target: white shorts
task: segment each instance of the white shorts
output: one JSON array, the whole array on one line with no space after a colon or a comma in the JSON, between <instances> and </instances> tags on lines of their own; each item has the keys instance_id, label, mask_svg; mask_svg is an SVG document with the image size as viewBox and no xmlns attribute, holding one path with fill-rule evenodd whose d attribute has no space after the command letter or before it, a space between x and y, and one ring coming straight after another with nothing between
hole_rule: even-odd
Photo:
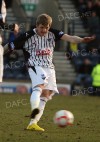
<instances>
[{"instance_id":1,"label":"white shorts","mask_svg":"<svg viewBox=\"0 0 100 142\"><path fill-rule=\"evenodd\" d=\"M33 68L30 67L28 70L32 83L32 88L33 88L38 85L43 84L45 85L45 88L44 89L52 90L54 94L55 93L59 93L57 87L56 81L55 70L50 68L46 68L38 66L36 66Z\"/></svg>"},{"instance_id":2,"label":"white shorts","mask_svg":"<svg viewBox=\"0 0 100 142\"><path fill-rule=\"evenodd\" d=\"M0 82L2 82L3 74L3 48L1 44L0 46Z\"/></svg>"}]
</instances>

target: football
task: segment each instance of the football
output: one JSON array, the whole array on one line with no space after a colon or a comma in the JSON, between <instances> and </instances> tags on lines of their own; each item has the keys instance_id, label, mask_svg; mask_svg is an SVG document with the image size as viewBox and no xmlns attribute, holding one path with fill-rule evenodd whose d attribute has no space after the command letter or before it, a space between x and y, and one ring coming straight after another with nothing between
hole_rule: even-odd
<instances>
[{"instance_id":1,"label":"football","mask_svg":"<svg viewBox=\"0 0 100 142\"><path fill-rule=\"evenodd\" d=\"M60 110L56 112L54 116L53 120L56 125L60 127L65 127L69 125L72 125L74 121L74 117L73 113L67 110Z\"/></svg>"}]
</instances>

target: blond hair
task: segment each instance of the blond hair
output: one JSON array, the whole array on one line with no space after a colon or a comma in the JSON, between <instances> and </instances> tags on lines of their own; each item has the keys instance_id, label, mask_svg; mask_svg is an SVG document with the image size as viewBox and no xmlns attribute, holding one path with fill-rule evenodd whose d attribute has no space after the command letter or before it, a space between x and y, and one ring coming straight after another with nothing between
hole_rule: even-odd
<instances>
[{"instance_id":1,"label":"blond hair","mask_svg":"<svg viewBox=\"0 0 100 142\"><path fill-rule=\"evenodd\" d=\"M52 19L49 15L45 14L42 14L38 16L36 22L36 24L37 26L41 24L44 26L47 26L49 24L50 27L52 23Z\"/></svg>"}]
</instances>

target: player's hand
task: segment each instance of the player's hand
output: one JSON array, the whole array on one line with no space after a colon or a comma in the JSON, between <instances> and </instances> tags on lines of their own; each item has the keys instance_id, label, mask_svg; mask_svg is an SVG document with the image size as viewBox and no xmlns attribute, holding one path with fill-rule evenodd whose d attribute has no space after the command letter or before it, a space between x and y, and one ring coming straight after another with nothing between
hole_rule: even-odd
<instances>
[{"instance_id":1,"label":"player's hand","mask_svg":"<svg viewBox=\"0 0 100 142\"><path fill-rule=\"evenodd\" d=\"M92 36L90 37L84 37L82 42L87 43L93 41L96 37L97 36Z\"/></svg>"},{"instance_id":2,"label":"player's hand","mask_svg":"<svg viewBox=\"0 0 100 142\"><path fill-rule=\"evenodd\" d=\"M15 24L14 31L16 33L20 32L19 31L19 27L18 24Z\"/></svg>"}]
</instances>

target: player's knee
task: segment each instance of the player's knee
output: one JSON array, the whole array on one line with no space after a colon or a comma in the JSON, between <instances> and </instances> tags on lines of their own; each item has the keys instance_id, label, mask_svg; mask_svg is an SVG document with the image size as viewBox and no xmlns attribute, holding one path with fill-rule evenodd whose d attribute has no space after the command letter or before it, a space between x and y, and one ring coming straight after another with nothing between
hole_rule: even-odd
<instances>
[{"instance_id":1,"label":"player's knee","mask_svg":"<svg viewBox=\"0 0 100 142\"><path fill-rule=\"evenodd\" d=\"M49 97L53 92L54 91L48 90L43 90L41 96L44 97L49 98Z\"/></svg>"},{"instance_id":2,"label":"player's knee","mask_svg":"<svg viewBox=\"0 0 100 142\"><path fill-rule=\"evenodd\" d=\"M42 93L42 88L37 86L32 89L33 92L37 91Z\"/></svg>"},{"instance_id":3,"label":"player's knee","mask_svg":"<svg viewBox=\"0 0 100 142\"><path fill-rule=\"evenodd\" d=\"M53 93L48 97L48 100L52 100L52 98L55 94L55 92L51 92Z\"/></svg>"}]
</instances>

